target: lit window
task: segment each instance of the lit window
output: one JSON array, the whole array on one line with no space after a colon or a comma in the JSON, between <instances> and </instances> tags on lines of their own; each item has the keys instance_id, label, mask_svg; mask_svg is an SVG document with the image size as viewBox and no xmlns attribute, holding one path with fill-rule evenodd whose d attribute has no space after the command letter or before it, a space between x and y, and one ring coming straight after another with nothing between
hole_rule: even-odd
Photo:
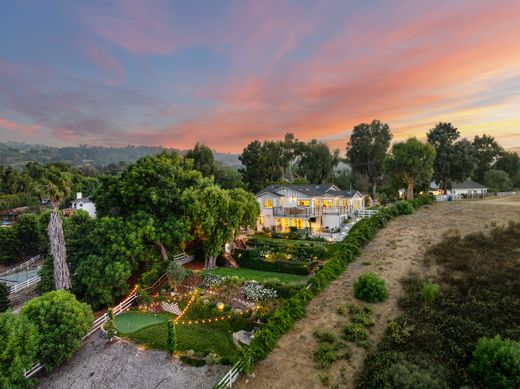
<instances>
[{"instance_id":1,"label":"lit window","mask_svg":"<svg viewBox=\"0 0 520 389\"><path fill-rule=\"evenodd\" d=\"M264 199L263 202L263 208L272 208L272 199Z\"/></svg>"},{"instance_id":2,"label":"lit window","mask_svg":"<svg viewBox=\"0 0 520 389\"><path fill-rule=\"evenodd\" d=\"M298 200L297 203L298 206L306 207L310 205L310 201L308 200Z\"/></svg>"}]
</instances>

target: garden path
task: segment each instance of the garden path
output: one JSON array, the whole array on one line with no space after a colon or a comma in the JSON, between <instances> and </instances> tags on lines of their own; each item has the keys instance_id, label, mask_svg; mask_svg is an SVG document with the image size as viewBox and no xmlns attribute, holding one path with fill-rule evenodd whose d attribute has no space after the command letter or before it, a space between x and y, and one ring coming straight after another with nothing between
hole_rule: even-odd
<instances>
[{"instance_id":1,"label":"garden path","mask_svg":"<svg viewBox=\"0 0 520 389\"><path fill-rule=\"evenodd\" d=\"M397 301L402 291L400 280L412 271L424 273L435 270L427 267L423 260L427 248L441 240L442 235L456 229L462 234L478 231L486 231L494 225L501 224L520 219L520 207L510 207L514 203L518 204L518 197L502 198L498 201L461 201L445 203L438 203L419 209L412 215L402 216L394 220L375 237L365 248L361 256L335 281L325 290L309 303L306 317L298 321L292 329L279 341L278 346L267 358L256 365L252 376L242 376L237 383L237 388L317 388L324 387L318 375L328 375L331 386L336 384L341 388L353 388L356 374L361 371L368 350L353 346L354 353L350 361L337 361L326 371L317 370L314 366L313 353L316 344L312 334L316 329L335 331L338 335L342 327L349 322L347 318L336 313L336 306L357 302L353 295L353 284L362 271L372 271L381 275L386 281L391 295L385 302L375 304L373 317L376 321L375 327L371 330L370 339L373 345L379 342L385 330L387 322L398 315Z\"/></svg>"}]
</instances>

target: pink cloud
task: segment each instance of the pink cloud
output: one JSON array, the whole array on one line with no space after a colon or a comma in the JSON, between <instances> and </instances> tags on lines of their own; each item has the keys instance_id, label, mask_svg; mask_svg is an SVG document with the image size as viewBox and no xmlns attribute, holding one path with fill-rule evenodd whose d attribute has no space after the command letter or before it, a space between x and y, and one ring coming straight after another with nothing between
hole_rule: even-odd
<instances>
[{"instance_id":1,"label":"pink cloud","mask_svg":"<svg viewBox=\"0 0 520 389\"><path fill-rule=\"evenodd\" d=\"M91 60L101 68L110 72L114 73L119 78L124 75L124 69L122 65L113 57L106 53L96 46L92 44L85 46L85 49Z\"/></svg>"},{"instance_id":2,"label":"pink cloud","mask_svg":"<svg viewBox=\"0 0 520 389\"><path fill-rule=\"evenodd\" d=\"M42 126L40 125L31 125L18 123L7 119L2 117L0 117L0 129L8 130L11 131L16 132L20 132L26 135L31 135L36 131L42 128Z\"/></svg>"}]
</instances>

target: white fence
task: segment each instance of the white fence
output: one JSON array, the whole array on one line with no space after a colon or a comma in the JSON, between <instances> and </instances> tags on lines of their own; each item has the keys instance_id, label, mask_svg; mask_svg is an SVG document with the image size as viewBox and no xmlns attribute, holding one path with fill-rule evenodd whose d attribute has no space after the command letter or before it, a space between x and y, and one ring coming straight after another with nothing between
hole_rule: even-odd
<instances>
[{"instance_id":1,"label":"white fence","mask_svg":"<svg viewBox=\"0 0 520 389\"><path fill-rule=\"evenodd\" d=\"M35 276L27 280L20 283L18 283L12 286L10 290L10 295L13 295L25 289L38 283L41 279L42 278L38 275Z\"/></svg>"},{"instance_id":2,"label":"white fence","mask_svg":"<svg viewBox=\"0 0 520 389\"><path fill-rule=\"evenodd\" d=\"M243 360L240 359L223 377L214 387L214 389L228 388L232 387L232 384L237 380L241 373L244 364Z\"/></svg>"},{"instance_id":3,"label":"white fence","mask_svg":"<svg viewBox=\"0 0 520 389\"><path fill-rule=\"evenodd\" d=\"M131 307L133 303L137 298L137 292L132 292L129 296L122 301L116 306L111 309L115 317L116 316ZM108 313L105 313L95 320L91 328L83 338L84 340L101 328L109 319ZM26 378L30 378L43 369L43 364L38 363L30 367L32 368L24 373ZM172 259L181 262L181 264L187 263L193 260L193 256L189 256L185 253L181 253L174 256ZM165 272L152 286L143 290L153 290L158 287L168 278Z\"/></svg>"},{"instance_id":4,"label":"white fence","mask_svg":"<svg viewBox=\"0 0 520 389\"><path fill-rule=\"evenodd\" d=\"M0 274L0 278L1 277L14 273L15 273L21 270L26 269L31 265L40 260L42 256L38 255L36 256L31 258L25 262Z\"/></svg>"}]
</instances>

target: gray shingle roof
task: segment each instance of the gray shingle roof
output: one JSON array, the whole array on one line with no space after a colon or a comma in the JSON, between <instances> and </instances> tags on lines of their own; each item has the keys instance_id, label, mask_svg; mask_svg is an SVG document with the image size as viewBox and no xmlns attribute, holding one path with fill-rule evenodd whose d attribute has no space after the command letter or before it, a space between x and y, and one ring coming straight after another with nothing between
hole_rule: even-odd
<instances>
[{"instance_id":1,"label":"gray shingle roof","mask_svg":"<svg viewBox=\"0 0 520 389\"><path fill-rule=\"evenodd\" d=\"M468 180L461 182L456 182L452 184L452 189L488 189L487 187L468 179Z\"/></svg>"},{"instance_id":2,"label":"gray shingle roof","mask_svg":"<svg viewBox=\"0 0 520 389\"><path fill-rule=\"evenodd\" d=\"M333 189L334 184L323 184L315 185L309 184L305 185L287 184L276 184L270 185L265 188L257 193L256 196L259 196L265 193L273 194L277 196L282 196L276 193L278 191L282 188L286 188L300 192L309 196L321 196L329 194L334 196L338 196L353 197L358 191L338 191Z\"/></svg>"}]
</instances>

